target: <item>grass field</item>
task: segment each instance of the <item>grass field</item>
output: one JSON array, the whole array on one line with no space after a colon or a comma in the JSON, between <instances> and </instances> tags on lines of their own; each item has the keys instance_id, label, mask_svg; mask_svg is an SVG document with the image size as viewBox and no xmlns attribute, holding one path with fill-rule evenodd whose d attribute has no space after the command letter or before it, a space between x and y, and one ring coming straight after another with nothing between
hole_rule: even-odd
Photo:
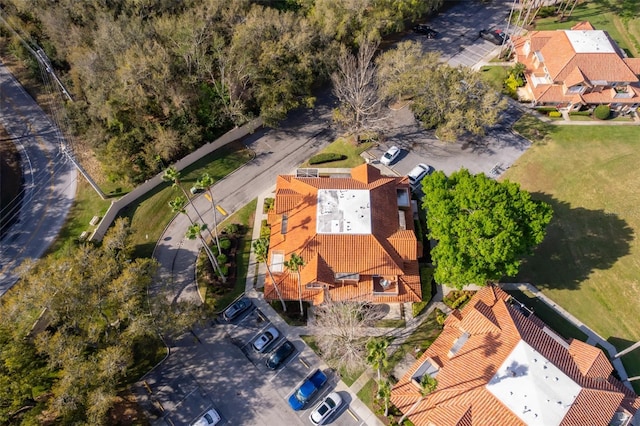
<instances>
[{"instance_id":1,"label":"grass field","mask_svg":"<svg viewBox=\"0 0 640 426\"><path fill-rule=\"evenodd\" d=\"M640 245L636 237L640 226L640 174L638 170L640 155L637 144L640 131L636 126L547 126L541 129L543 143L534 144L506 173L505 178L519 183L537 199L544 200L554 208L554 217L548 228L547 236L532 256L526 259L517 280L532 283L542 289L548 296L620 349L640 339L640 318L637 301L640 297ZM640 351L636 351L621 358L631 376L640 375Z\"/></svg>"},{"instance_id":2,"label":"grass field","mask_svg":"<svg viewBox=\"0 0 640 426\"><path fill-rule=\"evenodd\" d=\"M344 160L312 165L306 162L301 167L328 168L352 168L364 163L366 161L359 155L363 152L370 148L373 144L369 142L363 143L356 145L344 138L339 138L320 152L323 153L335 153L344 155L348 158Z\"/></svg>"},{"instance_id":3,"label":"grass field","mask_svg":"<svg viewBox=\"0 0 640 426\"><path fill-rule=\"evenodd\" d=\"M588 21L597 29L607 31L610 35L627 54L632 57L640 57L640 2L632 0L591 0L583 2L575 8L570 18L564 22L558 22L558 17L552 17L535 20L535 30L541 30L568 29L579 22Z\"/></svg>"}]
</instances>

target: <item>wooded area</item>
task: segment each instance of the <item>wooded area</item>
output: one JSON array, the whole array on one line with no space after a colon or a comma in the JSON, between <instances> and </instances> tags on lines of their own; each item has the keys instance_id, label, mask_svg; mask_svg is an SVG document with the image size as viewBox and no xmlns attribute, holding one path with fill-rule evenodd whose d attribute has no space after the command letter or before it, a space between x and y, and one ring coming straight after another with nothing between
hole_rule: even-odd
<instances>
[{"instance_id":1,"label":"wooded area","mask_svg":"<svg viewBox=\"0 0 640 426\"><path fill-rule=\"evenodd\" d=\"M74 99L67 107L66 126L97 155L109 180L139 183L195 148L255 116L261 115L267 124L276 125L291 109L314 104L313 88L326 81L335 68L341 44L353 49L362 40L402 30L404 24L440 7L443 0L276 0L270 1L220 0L94 0L90 1L0 0L0 5L8 22L25 37L43 48ZM15 38L11 43L13 53L37 66Z\"/></svg>"}]
</instances>

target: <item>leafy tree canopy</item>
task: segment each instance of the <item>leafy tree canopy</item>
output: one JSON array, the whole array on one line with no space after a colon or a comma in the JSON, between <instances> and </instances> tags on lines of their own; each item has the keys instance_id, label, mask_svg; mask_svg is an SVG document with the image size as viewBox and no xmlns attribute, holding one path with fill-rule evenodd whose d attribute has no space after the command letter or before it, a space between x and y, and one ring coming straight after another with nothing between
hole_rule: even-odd
<instances>
[{"instance_id":1,"label":"leafy tree canopy","mask_svg":"<svg viewBox=\"0 0 640 426\"><path fill-rule=\"evenodd\" d=\"M436 267L435 277L438 282L455 286L459 288L470 283L484 285L489 281L495 281L505 276L515 276L521 263L521 257L527 254L544 239L546 228L552 217L552 209L548 204L531 199L530 194L520 188L518 184L507 181L500 182L490 179L483 174L471 175L468 170L463 169L447 177L441 170L423 179L424 194L423 205L427 212L428 237L439 241L430 254Z\"/></svg>"},{"instance_id":2,"label":"leafy tree canopy","mask_svg":"<svg viewBox=\"0 0 640 426\"><path fill-rule=\"evenodd\" d=\"M119 219L106 237L101 246L82 245L56 257L50 256L28 266L20 281L0 301L0 423L17 423L28 418L38 417L37 423L55 419L64 424L83 422L103 424L117 391L135 366L136 346L148 344L155 331L149 315L146 291L156 265L152 259L131 259L128 225L125 219Z\"/></svg>"}]
</instances>

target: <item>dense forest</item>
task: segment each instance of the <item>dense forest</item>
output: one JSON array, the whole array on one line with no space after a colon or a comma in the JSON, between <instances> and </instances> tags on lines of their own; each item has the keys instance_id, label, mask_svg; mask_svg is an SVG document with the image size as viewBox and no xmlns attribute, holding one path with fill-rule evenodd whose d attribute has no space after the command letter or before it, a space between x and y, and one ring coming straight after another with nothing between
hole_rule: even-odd
<instances>
[{"instance_id":1,"label":"dense forest","mask_svg":"<svg viewBox=\"0 0 640 426\"><path fill-rule=\"evenodd\" d=\"M99 160L109 180L136 183L159 171L163 164L170 163L235 126L259 115L270 125L276 125L291 109L314 105L313 89L327 81L337 65L337 53L344 47L354 50L364 40L403 30L405 25L441 7L443 0L168 0L0 0L3 16L23 37L44 50L74 99L66 105L65 125ZM37 64L17 39L12 39L10 45L13 52L37 69Z\"/></svg>"}]
</instances>

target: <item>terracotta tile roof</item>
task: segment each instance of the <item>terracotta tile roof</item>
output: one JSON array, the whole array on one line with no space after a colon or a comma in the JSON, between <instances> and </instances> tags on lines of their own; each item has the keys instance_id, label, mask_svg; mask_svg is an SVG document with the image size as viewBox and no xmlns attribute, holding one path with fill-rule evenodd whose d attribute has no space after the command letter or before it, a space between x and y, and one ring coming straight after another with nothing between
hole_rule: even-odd
<instances>
[{"instance_id":1,"label":"terracotta tile roof","mask_svg":"<svg viewBox=\"0 0 640 426\"><path fill-rule=\"evenodd\" d=\"M632 72L638 76L640 76L640 58L625 58L623 59L625 63L628 66Z\"/></svg>"},{"instance_id":2,"label":"terracotta tile roof","mask_svg":"<svg viewBox=\"0 0 640 426\"><path fill-rule=\"evenodd\" d=\"M579 23L570 28L572 30L595 30L595 29L590 22L586 21L583 21Z\"/></svg>"},{"instance_id":3,"label":"terracotta tile roof","mask_svg":"<svg viewBox=\"0 0 640 426\"><path fill-rule=\"evenodd\" d=\"M631 104L640 102L638 98L614 98L614 92L598 89L605 81L608 85L614 82L629 83L639 87L640 60L626 58L615 42L603 31L595 30L587 21L577 25L570 31L559 30L553 31L533 31L524 36L513 38L517 61L523 63L526 67L525 76L529 90L537 102L551 104L575 103L604 104L612 103ZM564 93L563 85L568 88L583 82L586 87L596 87L597 92L587 93L580 97L570 93ZM545 74L551 79L550 83L544 83ZM582 38L577 45L572 44Z\"/></svg>"},{"instance_id":4,"label":"terracotta tile roof","mask_svg":"<svg viewBox=\"0 0 640 426\"><path fill-rule=\"evenodd\" d=\"M441 334L392 389L391 402L405 413L420 400L408 418L417 426L436 425L525 425L524 421L508 407L509 402L488 390L489 382L495 382L498 371L514 350L525 342L537 357L542 356L562 372L579 390L572 403L560 417L542 417L546 420L551 419L560 425L608 425L615 411L621 407L633 415L640 404L640 399L618 381L609 376L612 368L600 350L580 342L568 343L553 335L539 319L532 315L527 317L508 303L509 296L498 288L487 287L480 290L461 311L455 310L447 319ZM436 377L438 385L436 390L421 400L418 387L412 382L412 378L427 359L437 360L439 368ZM465 332L468 339L461 345L459 338L465 338ZM523 371L528 371L525 363Z\"/></svg>"},{"instance_id":5,"label":"terracotta tile roof","mask_svg":"<svg viewBox=\"0 0 640 426\"><path fill-rule=\"evenodd\" d=\"M338 177L300 178L292 176L279 176L276 183L274 213L269 214L270 233L270 252L281 252L287 260L293 252L303 257L305 264L300 270L303 299L320 304L327 296L333 300L363 300L375 302L408 302L421 300L421 290L418 263L418 243L414 232L413 217L410 208L404 211L398 207L398 191L410 192L407 178L382 176L375 167L366 164L352 169L351 177ZM318 194L318 190L354 190L367 191L368 200L365 211L370 211L370 232L358 233L340 231L332 233L318 233ZM276 275L276 280L284 299L298 300L297 275L286 270ZM391 288L385 286L385 291L374 294L374 276L379 276L394 284ZM274 301L277 297L272 281L268 276L265 283L265 299ZM336 279L336 274L357 274L357 281Z\"/></svg>"}]
</instances>

